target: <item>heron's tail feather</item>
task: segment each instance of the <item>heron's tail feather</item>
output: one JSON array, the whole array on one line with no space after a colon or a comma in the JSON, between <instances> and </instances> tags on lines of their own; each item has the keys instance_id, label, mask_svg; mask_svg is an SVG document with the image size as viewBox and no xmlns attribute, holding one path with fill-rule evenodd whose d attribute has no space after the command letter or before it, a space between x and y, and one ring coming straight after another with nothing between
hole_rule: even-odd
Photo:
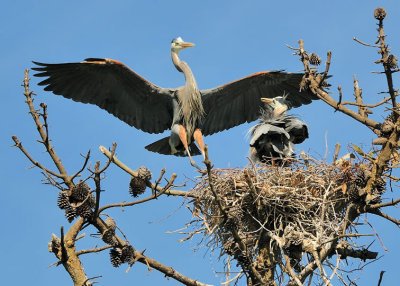
<instances>
[{"instance_id":1,"label":"heron's tail feather","mask_svg":"<svg viewBox=\"0 0 400 286\"><path fill-rule=\"evenodd\" d=\"M153 152L165 155L173 155L183 157L188 156L186 151L183 147L183 145L178 147L175 153L172 152L171 147L169 143L169 136L168 136L150 144L145 147L146 150ZM191 156L200 155L201 153L197 147L193 142L189 145L189 149Z\"/></svg>"}]
</instances>

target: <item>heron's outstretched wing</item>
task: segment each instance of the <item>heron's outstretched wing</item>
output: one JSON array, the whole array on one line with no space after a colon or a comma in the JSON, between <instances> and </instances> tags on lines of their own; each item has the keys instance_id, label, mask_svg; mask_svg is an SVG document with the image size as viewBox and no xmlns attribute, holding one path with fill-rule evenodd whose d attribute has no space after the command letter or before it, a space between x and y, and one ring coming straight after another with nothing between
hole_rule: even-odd
<instances>
[{"instance_id":1,"label":"heron's outstretched wing","mask_svg":"<svg viewBox=\"0 0 400 286\"><path fill-rule=\"evenodd\" d=\"M172 96L175 90L161 88L149 82L118 61L107 59L89 58L82 62L76 63L49 64L34 62L38 66L32 69L39 72L35 76L48 78L39 83L39 85L44 85L46 90L73 100L78 102L94 104L107 111L128 124L149 133L159 133L171 127L173 115Z\"/></svg>"},{"instance_id":2,"label":"heron's outstretched wing","mask_svg":"<svg viewBox=\"0 0 400 286\"><path fill-rule=\"evenodd\" d=\"M228 129L246 122L250 122L256 120L260 115L260 110L264 105L260 99L261 97L272 98L287 94L286 101L289 107L298 107L304 104L309 104L313 100L318 98L308 90L299 91L303 74L297 73L285 73L278 71L267 71L257 73L216 88L201 91L203 98L203 104L206 115L202 128L203 135L208 135Z\"/></svg>"}]
</instances>

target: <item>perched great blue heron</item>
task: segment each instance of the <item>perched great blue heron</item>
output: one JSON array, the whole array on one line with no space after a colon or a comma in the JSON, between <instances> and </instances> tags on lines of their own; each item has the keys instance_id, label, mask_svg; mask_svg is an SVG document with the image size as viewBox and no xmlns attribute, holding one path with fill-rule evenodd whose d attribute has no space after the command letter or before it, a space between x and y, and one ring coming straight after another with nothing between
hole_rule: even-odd
<instances>
[{"instance_id":1,"label":"perched great blue heron","mask_svg":"<svg viewBox=\"0 0 400 286\"><path fill-rule=\"evenodd\" d=\"M285 95L271 99L267 98L261 98L261 101L265 103L265 108L261 110L261 117L259 123L250 129L251 138L250 145L250 151L252 159L256 161L267 162L273 162L281 163L283 159L291 158L294 154L294 144L302 143L308 136L308 128L306 124L295 117L290 115L286 115L286 111L291 108L290 103L288 103Z\"/></svg>"},{"instance_id":2,"label":"perched great blue heron","mask_svg":"<svg viewBox=\"0 0 400 286\"><path fill-rule=\"evenodd\" d=\"M177 70L184 74L186 82L185 86L175 89L158 87L137 74L120 62L110 59L88 58L82 62L74 63L49 64L34 62L38 67L32 69L41 72L34 75L47 78L38 84L44 85L46 90L80 102L94 104L107 111L128 124L148 133L160 133L171 128L170 136L149 145L145 149L163 154L182 156L189 156L191 163L195 165L191 155L204 154L203 135L208 135L228 129L243 123L256 120L259 116L259 111L262 106L261 97L272 98L288 92L287 100L293 108L304 104L308 104L317 97L307 90L300 92L299 87L303 74L274 71L259 72L218 87L206 90L199 90L191 70L186 62L180 60L179 53L182 49L195 46L179 37L171 41L171 54L172 60ZM198 144L200 151L196 147L194 141Z\"/></svg>"}]
</instances>

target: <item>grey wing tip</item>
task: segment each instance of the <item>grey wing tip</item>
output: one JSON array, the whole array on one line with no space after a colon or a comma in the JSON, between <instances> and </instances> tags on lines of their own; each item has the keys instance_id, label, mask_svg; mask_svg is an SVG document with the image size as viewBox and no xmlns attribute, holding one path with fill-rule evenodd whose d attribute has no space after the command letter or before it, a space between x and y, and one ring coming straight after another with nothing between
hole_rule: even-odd
<instances>
[{"instance_id":1,"label":"grey wing tip","mask_svg":"<svg viewBox=\"0 0 400 286\"><path fill-rule=\"evenodd\" d=\"M31 62L37 66L39 67L32 67L31 70L36 71L42 72L47 70L46 69L48 66L48 64L34 61ZM38 76L38 74L34 74L34 76Z\"/></svg>"},{"instance_id":2,"label":"grey wing tip","mask_svg":"<svg viewBox=\"0 0 400 286\"><path fill-rule=\"evenodd\" d=\"M43 66L47 66L48 64L35 61L32 61L32 63L36 64L34 65Z\"/></svg>"}]
</instances>

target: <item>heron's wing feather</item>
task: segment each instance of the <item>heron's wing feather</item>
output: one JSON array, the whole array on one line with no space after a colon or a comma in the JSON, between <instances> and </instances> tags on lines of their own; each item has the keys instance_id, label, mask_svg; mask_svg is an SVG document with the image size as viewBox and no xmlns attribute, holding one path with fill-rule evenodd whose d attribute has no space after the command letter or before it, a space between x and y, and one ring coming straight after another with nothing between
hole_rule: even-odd
<instances>
[{"instance_id":1,"label":"heron's wing feather","mask_svg":"<svg viewBox=\"0 0 400 286\"><path fill-rule=\"evenodd\" d=\"M39 72L35 76L47 78L38 84L43 85L47 91L51 91L55 94L64 96L78 102L94 104L107 111L128 124L149 133L159 133L171 127L173 114L172 97L174 90L161 88L149 82L118 61L107 59L89 58L82 62L76 63L49 64L34 62L37 66L32 69Z\"/></svg>"},{"instance_id":2,"label":"heron's wing feather","mask_svg":"<svg viewBox=\"0 0 400 286\"><path fill-rule=\"evenodd\" d=\"M305 139L309 138L308 130L308 126L305 123L298 119L292 116L286 116L285 121L285 131L289 133L291 137L291 141L295 144L297 144L302 143Z\"/></svg>"},{"instance_id":3,"label":"heron's wing feather","mask_svg":"<svg viewBox=\"0 0 400 286\"><path fill-rule=\"evenodd\" d=\"M299 91L303 74L297 73L286 73L278 71L269 71L257 73L216 88L201 91L203 98L203 104L206 115L202 128L203 135L208 135L228 129L246 122L250 122L256 120L260 115L260 109L264 106L260 99L261 97L272 98L287 94L286 100L289 107L298 107L304 104L308 104L317 97L308 90Z\"/></svg>"},{"instance_id":4,"label":"heron's wing feather","mask_svg":"<svg viewBox=\"0 0 400 286\"><path fill-rule=\"evenodd\" d=\"M253 131L251 138L250 145L251 146L252 146L257 143L258 140L263 136L271 137L276 134L285 136L289 140L290 136L283 128L269 124L264 124L259 126Z\"/></svg>"},{"instance_id":5,"label":"heron's wing feather","mask_svg":"<svg viewBox=\"0 0 400 286\"><path fill-rule=\"evenodd\" d=\"M146 150L153 152L165 155L173 155L181 157L185 157L189 155L186 152L183 148L180 148L177 153L172 154L171 151L171 147L169 143L169 139L170 137L168 136L150 144L145 147ZM200 154L202 153L200 151L194 143L193 141L189 146L189 148L191 156L201 155Z\"/></svg>"}]
</instances>

